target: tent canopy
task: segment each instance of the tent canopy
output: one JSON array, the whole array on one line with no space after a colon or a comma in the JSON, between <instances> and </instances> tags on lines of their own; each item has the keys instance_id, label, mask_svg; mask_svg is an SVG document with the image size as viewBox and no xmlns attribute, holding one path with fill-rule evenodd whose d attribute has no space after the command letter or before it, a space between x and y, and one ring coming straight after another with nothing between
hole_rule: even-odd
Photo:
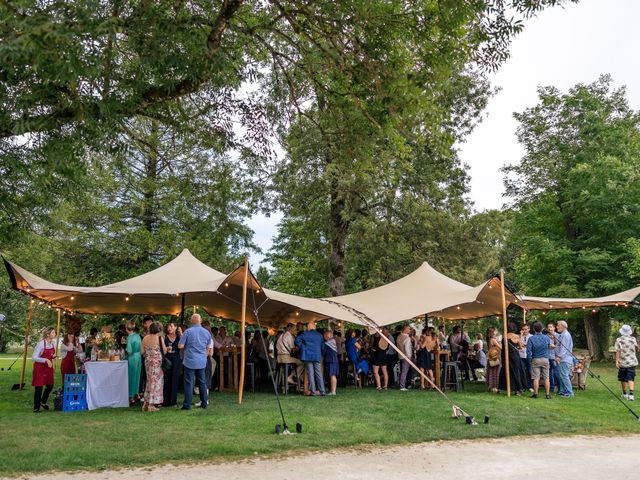
<instances>
[{"instance_id":1,"label":"tent canopy","mask_svg":"<svg viewBox=\"0 0 640 480\"><path fill-rule=\"evenodd\" d=\"M5 264L14 288L41 300L56 308L61 308L83 314L130 314L179 315L184 301L184 306L197 306L203 308L211 315L230 320L239 320L241 316L241 301L243 278L243 267L238 268L228 275L211 268L201 262L185 249L179 256L157 269L123 281L98 287L82 287L57 284L46 280L4 259ZM361 323L358 318L340 308L319 299L310 299L263 289L251 273L248 284L247 323L257 323L254 311L258 309L260 320L266 325L280 325L284 323L317 321L328 318L334 318L355 323Z\"/></svg>"},{"instance_id":2,"label":"tent canopy","mask_svg":"<svg viewBox=\"0 0 640 480\"><path fill-rule=\"evenodd\" d=\"M604 297L586 298L563 298L543 297L525 296L521 297L526 308L530 310L545 310L589 308L609 306L630 306L640 294L640 287L636 287L631 289Z\"/></svg>"},{"instance_id":3,"label":"tent canopy","mask_svg":"<svg viewBox=\"0 0 640 480\"><path fill-rule=\"evenodd\" d=\"M461 320L479 318L500 314L502 310L501 284L497 276L480 285L473 287L449 278L424 262L419 268L404 277L383 286L352 294L322 299L307 298L262 288L253 274L249 273L247 323L257 324L256 311L263 325L278 326L288 323L316 321L330 318L366 326L363 315L380 325L388 325L425 315L451 320ZM179 256L159 268L132 278L100 287L82 287L57 284L44 279L4 259L14 288L43 301L56 308L61 308L83 314L156 314L179 315L183 306L199 306L212 316L238 321L241 317L241 302L244 270L242 266L227 275L204 264L185 249ZM576 299L531 297L519 297L505 288L506 305L515 304L527 309L542 310L627 305L640 294L640 287L606 297Z\"/></svg>"},{"instance_id":4,"label":"tent canopy","mask_svg":"<svg viewBox=\"0 0 640 480\"><path fill-rule=\"evenodd\" d=\"M361 292L330 298L334 301L363 313L380 325L388 325L425 314L450 320L479 318L502 313L502 299L499 279L494 277L475 288L457 281L437 271L426 262L417 269L403 278L382 286ZM507 305L519 302L518 298L507 288L506 295Z\"/></svg>"}]
</instances>

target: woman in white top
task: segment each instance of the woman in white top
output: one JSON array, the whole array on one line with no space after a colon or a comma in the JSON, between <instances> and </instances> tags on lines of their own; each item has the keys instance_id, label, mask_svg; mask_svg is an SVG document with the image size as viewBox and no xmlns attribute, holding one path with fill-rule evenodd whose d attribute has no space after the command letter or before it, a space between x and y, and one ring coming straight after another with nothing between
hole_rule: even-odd
<instances>
[{"instance_id":1,"label":"woman in white top","mask_svg":"<svg viewBox=\"0 0 640 480\"><path fill-rule=\"evenodd\" d=\"M34 405L33 409L34 413L39 413L41 407L45 410L49 410L47 403L48 398L53 388L54 380L54 372L53 363L56 358L54 340L57 332L52 328L49 327L44 330L42 339L37 344L32 355L33 365L32 386L35 387L34 398Z\"/></svg>"}]
</instances>

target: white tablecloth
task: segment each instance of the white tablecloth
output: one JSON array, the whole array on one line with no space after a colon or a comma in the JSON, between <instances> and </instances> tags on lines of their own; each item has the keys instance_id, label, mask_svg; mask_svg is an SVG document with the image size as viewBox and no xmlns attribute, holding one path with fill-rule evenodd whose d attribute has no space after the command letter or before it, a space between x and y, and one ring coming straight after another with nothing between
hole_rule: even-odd
<instances>
[{"instance_id":1,"label":"white tablecloth","mask_svg":"<svg viewBox=\"0 0 640 480\"><path fill-rule=\"evenodd\" d=\"M85 365L87 376L87 402L89 410L106 407L110 408L129 407L128 388L128 361L103 362L96 361L94 362L87 362Z\"/></svg>"}]
</instances>

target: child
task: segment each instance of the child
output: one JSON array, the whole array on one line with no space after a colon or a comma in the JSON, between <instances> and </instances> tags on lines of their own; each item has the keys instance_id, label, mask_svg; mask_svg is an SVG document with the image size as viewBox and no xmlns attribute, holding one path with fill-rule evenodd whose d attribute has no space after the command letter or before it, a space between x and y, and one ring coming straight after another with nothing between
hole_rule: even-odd
<instances>
[{"instance_id":1,"label":"child","mask_svg":"<svg viewBox=\"0 0 640 480\"><path fill-rule=\"evenodd\" d=\"M337 379L339 368L336 340L333 337L332 331L328 330L324 332L324 360L325 370L330 379L330 391L327 395L336 395Z\"/></svg>"},{"instance_id":2,"label":"child","mask_svg":"<svg viewBox=\"0 0 640 480\"><path fill-rule=\"evenodd\" d=\"M632 328L628 325L623 325L619 331L621 335L615 342L616 360L616 366L618 369L618 379L621 383L622 391L622 397L630 401L634 401L634 390L635 368L638 363L636 352L638 348L636 340L632 335ZM629 388L629 392L627 395L627 385Z\"/></svg>"}]
</instances>

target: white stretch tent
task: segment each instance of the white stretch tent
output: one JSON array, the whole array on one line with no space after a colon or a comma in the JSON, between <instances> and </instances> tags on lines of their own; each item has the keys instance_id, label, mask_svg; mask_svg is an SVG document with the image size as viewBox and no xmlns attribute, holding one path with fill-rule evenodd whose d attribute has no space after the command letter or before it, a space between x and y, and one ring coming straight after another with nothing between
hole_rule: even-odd
<instances>
[{"instance_id":1,"label":"white stretch tent","mask_svg":"<svg viewBox=\"0 0 640 480\"><path fill-rule=\"evenodd\" d=\"M253 275L249 273L248 323L257 323L253 310L258 310L260 321L269 326L277 326L290 322L306 322L331 318L362 325L368 323L359 316L364 315L379 325L387 325L411 319L425 314L453 320L485 317L502 312L499 279L495 277L476 287L463 284L440 273L425 262L416 270L403 278L380 287L344 296L320 299L307 298L262 288ZM5 264L14 288L45 302L55 308L61 308L83 314L162 314L179 315L183 307L196 305L206 310L210 315L232 320L240 320L243 273L243 267L239 267L228 275L211 268L201 262L185 249L179 256L159 268L133 278L100 287L82 287L57 284L46 280L5 259ZM519 302L515 295L507 290L507 304Z\"/></svg>"},{"instance_id":2,"label":"white stretch tent","mask_svg":"<svg viewBox=\"0 0 640 480\"><path fill-rule=\"evenodd\" d=\"M521 298L525 306L529 310L546 310L590 308L607 306L624 307L630 306L640 294L640 287L636 287L631 289L604 297L584 298L565 298L522 296Z\"/></svg>"},{"instance_id":3,"label":"white stretch tent","mask_svg":"<svg viewBox=\"0 0 640 480\"><path fill-rule=\"evenodd\" d=\"M179 315L184 306L197 306L206 310L210 315L231 320L239 320L241 316L241 304L243 275L243 266L228 275L211 268L201 262L185 249L179 256L159 268L127 280L99 287L82 287L57 284L46 280L4 259L14 288L49 304L53 308L60 308L82 314L159 314ZM343 309L319 299L310 299L261 288L254 276L249 273L247 323L257 323L254 314L254 300L261 322L269 326L277 326L290 322L305 322L334 318L360 324L360 320Z\"/></svg>"},{"instance_id":4,"label":"white stretch tent","mask_svg":"<svg viewBox=\"0 0 640 480\"><path fill-rule=\"evenodd\" d=\"M452 279L439 272L425 262L417 269L408 275L386 285L357 293L335 297L328 299L361 312L380 325L388 325L426 314L432 316L451 320L480 318L500 314L503 310L500 279L496 276L475 288ZM507 305L520 302L516 295L507 289L505 293Z\"/></svg>"},{"instance_id":5,"label":"white stretch tent","mask_svg":"<svg viewBox=\"0 0 640 480\"><path fill-rule=\"evenodd\" d=\"M256 324L254 310L258 311L260 321L269 326L278 326L291 322L307 322L331 318L362 325L368 323L359 316L364 315L379 325L387 325L426 315L451 320L462 320L498 315L503 312L500 278L493 277L481 285L473 287L449 278L424 262L419 268L404 277L383 286L352 294L322 299L313 299L262 288L249 271L247 323ZM99 287L83 287L62 285L50 282L4 259L14 288L46 302L53 307L61 308L83 314L111 313L116 314L162 314L179 315L183 306L200 306L211 315L230 320L239 320L241 316L241 299L244 274L243 267L239 267L228 275L206 266L185 249L179 256L159 268L127 280ZM640 286L608 297L573 299L563 298L519 297L505 288L506 305L515 304L525 309L538 310L562 309L629 305L640 293Z\"/></svg>"}]
</instances>

